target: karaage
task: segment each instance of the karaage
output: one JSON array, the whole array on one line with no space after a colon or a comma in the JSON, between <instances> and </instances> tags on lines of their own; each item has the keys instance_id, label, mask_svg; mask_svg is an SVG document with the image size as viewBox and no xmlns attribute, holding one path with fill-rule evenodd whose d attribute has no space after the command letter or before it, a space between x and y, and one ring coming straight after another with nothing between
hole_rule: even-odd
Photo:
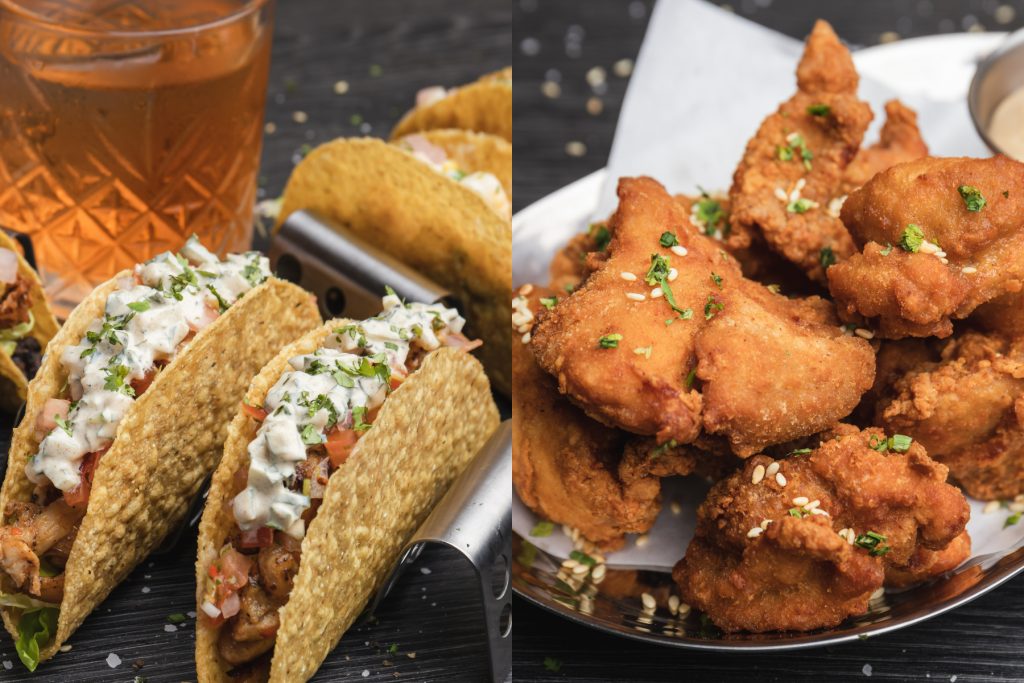
<instances>
[{"instance_id":1,"label":"karaage","mask_svg":"<svg viewBox=\"0 0 1024 683\"><path fill-rule=\"evenodd\" d=\"M929 352L930 357L893 376L882 391L876 407L876 422L887 429L909 435L922 444L932 457L948 466L952 477L972 496L982 499L1011 498L1024 492L1024 338L1009 339L998 335L967 331L949 340L940 349Z\"/></svg>"},{"instance_id":2,"label":"karaage","mask_svg":"<svg viewBox=\"0 0 1024 683\"><path fill-rule=\"evenodd\" d=\"M882 586L891 572L895 583L911 575L923 580L948 569L949 561L923 561L921 551L942 552L963 533L970 511L961 491L946 483L947 468L929 458L922 446L903 437L888 437L878 429L860 431L850 425L840 425L811 453L795 453L782 461L759 455L746 461L742 470L715 485L698 511L696 535L673 573L684 600L705 612L724 631L806 630L835 626L848 616L864 613L872 593Z\"/></svg>"},{"instance_id":3,"label":"karaage","mask_svg":"<svg viewBox=\"0 0 1024 683\"><path fill-rule=\"evenodd\" d=\"M886 120L881 130L878 142L859 151L843 174L842 194L846 195L865 184L879 173L897 164L928 156L928 148L922 137L917 124L917 114L898 100L894 99L885 104Z\"/></svg>"},{"instance_id":4,"label":"karaage","mask_svg":"<svg viewBox=\"0 0 1024 683\"><path fill-rule=\"evenodd\" d=\"M849 196L842 209L842 219L863 251L828 269L829 287L843 319L854 323L866 317L877 324L877 333L887 338L949 336L952 332L952 320L965 318L980 305L1008 293L1019 292L1024 284L1024 197L1024 164L999 156L986 159L952 158L926 158L898 165L880 174Z\"/></svg>"},{"instance_id":5,"label":"karaage","mask_svg":"<svg viewBox=\"0 0 1024 683\"><path fill-rule=\"evenodd\" d=\"M650 178L632 178L619 181L620 206L611 221L612 238L602 262L581 287L544 315L533 331L531 345L540 365L558 379L559 389L595 419L640 435L656 435L659 442L691 443L704 431L726 437L737 456L748 456L767 447L827 429L850 412L873 381L874 354L867 341L842 333L830 303L817 298L789 299L743 277L736 262L711 239L695 232L683 207Z\"/></svg>"},{"instance_id":6,"label":"karaage","mask_svg":"<svg viewBox=\"0 0 1024 683\"><path fill-rule=\"evenodd\" d=\"M735 173L729 196L732 209L730 249L755 248L760 240L800 268L815 281L825 283L825 269L855 252L854 244L838 216L845 170L854 158L872 117L869 105L857 98L858 76L849 53L826 21L816 22L797 70L798 92L765 120L750 142Z\"/></svg>"}]
</instances>

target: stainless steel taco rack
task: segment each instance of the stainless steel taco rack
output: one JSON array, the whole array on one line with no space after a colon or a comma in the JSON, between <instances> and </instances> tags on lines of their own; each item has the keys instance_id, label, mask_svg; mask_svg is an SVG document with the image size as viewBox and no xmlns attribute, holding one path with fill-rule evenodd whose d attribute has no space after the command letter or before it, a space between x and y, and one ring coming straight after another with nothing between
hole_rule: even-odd
<instances>
[{"instance_id":1,"label":"stainless steel taco rack","mask_svg":"<svg viewBox=\"0 0 1024 683\"><path fill-rule=\"evenodd\" d=\"M511 567L512 453L510 420L506 420L451 487L403 550L397 564L368 607L363 617L371 615L408 568L418 559L426 546L436 544L456 549L472 565L480 586L493 682L504 682L511 676ZM324 317L367 318L380 312L384 287L389 286L400 296L411 301L438 302L460 309L459 303L448 291L348 231L310 212L302 211L291 214L274 237L269 250L271 269L280 277L290 280L315 294Z\"/></svg>"}]
</instances>

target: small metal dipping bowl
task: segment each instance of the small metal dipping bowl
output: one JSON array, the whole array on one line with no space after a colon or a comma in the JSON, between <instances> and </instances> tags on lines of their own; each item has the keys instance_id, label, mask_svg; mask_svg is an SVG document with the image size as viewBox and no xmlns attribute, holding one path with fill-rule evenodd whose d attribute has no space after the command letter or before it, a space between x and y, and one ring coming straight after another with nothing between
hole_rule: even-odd
<instances>
[{"instance_id":1,"label":"small metal dipping bowl","mask_svg":"<svg viewBox=\"0 0 1024 683\"><path fill-rule=\"evenodd\" d=\"M1024 28L1009 35L1005 42L981 62L971 83L968 95L968 104L971 117L977 131L988 147L995 153L1006 153L990 136L988 132L993 114L998 106L1006 97L1024 86Z\"/></svg>"}]
</instances>

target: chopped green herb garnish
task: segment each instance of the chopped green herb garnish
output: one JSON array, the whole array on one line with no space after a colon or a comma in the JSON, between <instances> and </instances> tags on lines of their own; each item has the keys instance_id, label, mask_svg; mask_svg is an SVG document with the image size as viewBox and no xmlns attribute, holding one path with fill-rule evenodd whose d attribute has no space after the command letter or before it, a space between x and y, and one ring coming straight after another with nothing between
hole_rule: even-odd
<instances>
[{"instance_id":1,"label":"chopped green herb garnish","mask_svg":"<svg viewBox=\"0 0 1024 683\"><path fill-rule=\"evenodd\" d=\"M316 445L324 442L322 437L318 432L316 426L312 424L306 424L300 431L300 438L305 445Z\"/></svg>"},{"instance_id":2,"label":"chopped green herb garnish","mask_svg":"<svg viewBox=\"0 0 1024 683\"><path fill-rule=\"evenodd\" d=\"M212 284L207 284L206 286L209 291L213 294L216 299L218 304L218 308L220 313L224 313L231 305L223 298Z\"/></svg>"},{"instance_id":3,"label":"chopped green herb garnish","mask_svg":"<svg viewBox=\"0 0 1024 683\"><path fill-rule=\"evenodd\" d=\"M146 300L141 300L143 301L133 302L126 305L132 310L140 313L149 310L151 306L150 302Z\"/></svg>"},{"instance_id":4,"label":"chopped green herb garnish","mask_svg":"<svg viewBox=\"0 0 1024 683\"><path fill-rule=\"evenodd\" d=\"M727 216L720 202L711 198L706 193L702 192L702 198L694 204L697 222L703 226L705 235L713 237L721 229L723 236L727 236L729 232L729 226L726 224Z\"/></svg>"},{"instance_id":5,"label":"chopped green herb garnish","mask_svg":"<svg viewBox=\"0 0 1024 683\"><path fill-rule=\"evenodd\" d=\"M72 429L68 422L63 418L55 414L54 420L58 427L62 429L68 436L72 436Z\"/></svg>"},{"instance_id":6,"label":"chopped green herb garnish","mask_svg":"<svg viewBox=\"0 0 1024 683\"><path fill-rule=\"evenodd\" d=\"M724 310L724 304L716 301L713 295L709 295L704 308L705 319L710 320L715 316L717 312Z\"/></svg>"},{"instance_id":7,"label":"chopped green herb garnish","mask_svg":"<svg viewBox=\"0 0 1024 683\"><path fill-rule=\"evenodd\" d=\"M570 551L570 558L580 563L591 567L596 566L597 562L595 559L585 553L577 550Z\"/></svg>"},{"instance_id":8,"label":"chopped green herb garnish","mask_svg":"<svg viewBox=\"0 0 1024 683\"><path fill-rule=\"evenodd\" d=\"M131 385L125 381L129 372L128 366L120 364L116 364L105 368L105 377L104 390L111 391L120 392L130 396L134 396L135 392Z\"/></svg>"},{"instance_id":9,"label":"chopped green herb garnish","mask_svg":"<svg viewBox=\"0 0 1024 683\"><path fill-rule=\"evenodd\" d=\"M543 661L545 669L551 672L558 672L562 667L562 663L560 660L550 657L545 657Z\"/></svg>"},{"instance_id":10,"label":"chopped green herb garnish","mask_svg":"<svg viewBox=\"0 0 1024 683\"><path fill-rule=\"evenodd\" d=\"M714 284L720 289L722 289L723 278L719 275L712 271L710 277Z\"/></svg>"},{"instance_id":11,"label":"chopped green herb garnish","mask_svg":"<svg viewBox=\"0 0 1024 683\"><path fill-rule=\"evenodd\" d=\"M605 349L610 349L617 348L619 343L623 338L622 334L615 333L602 336L598 341L599 347Z\"/></svg>"},{"instance_id":12,"label":"chopped green herb garnish","mask_svg":"<svg viewBox=\"0 0 1024 683\"><path fill-rule=\"evenodd\" d=\"M590 226L589 231L589 235L594 241L596 250L600 251L604 251L610 242L611 238L611 234L605 224L599 223L595 223Z\"/></svg>"},{"instance_id":13,"label":"chopped green herb garnish","mask_svg":"<svg viewBox=\"0 0 1024 683\"><path fill-rule=\"evenodd\" d=\"M788 514L793 517L800 518L805 517L812 513L802 508L798 507L793 507L788 510Z\"/></svg>"},{"instance_id":14,"label":"chopped green herb garnish","mask_svg":"<svg viewBox=\"0 0 1024 683\"><path fill-rule=\"evenodd\" d=\"M792 213L802 214L814 207L814 203L812 201L805 198L799 198L788 203L786 207L787 212Z\"/></svg>"},{"instance_id":15,"label":"chopped green herb garnish","mask_svg":"<svg viewBox=\"0 0 1024 683\"><path fill-rule=\"evenodd\" d=\"M686 390L690 390L692 387L696 378L696 368L690 370L687 374L685 378L684 385Z\"/></svg>"},{"instance_id":16,"label":"chopped green herb garnish","mask_svg":"<svg viewBox=\"0 0 1024 683\"><path fill-rule=\"evenodd\" d=\"M901 237L899 245L904 250L911 253L918 252L924 240L924 236L923 232L919 226L915 224L909 224L904 230Z\"/></svg>"},{"instance_id":17,"label":"chopped green herb garnish","mask_svg":"<svg viewBox=\"0 0 1024 683\"><path fill-rule=\"evenodd\" d=\"M891 243L887 243L886 248L879 253L883 256L887 256L892 252L893 246Z\"/></svg>"},{"instance_id":18,"label":"chopped green herb garnish","mask_svg":"<svg viewBox=\"0 0 1024 683\"><path fill-rule=\"evenodd\" d=\"M1004 190L1002 193L1003 197L1008 199L1010 194L1008 190Z\"/></svg>"},{"instance_id":19,"label":"chopped green herb garnish","mask_svg":"<svg viewBox=\"0 0 1024 683\"><path fill-rule=\"evenodd\" d=\"M890 547L882 544L886 542L886 536L873 531L869 531L864 534L858 535L855 540L854 544L869 551L869 555L877 557L883 556L889 552Z\"/></svg>"},{"instance_id":20,"label":"chopped green herb garnish","mask_svg":"<svg viewBox=\"0 0 1024 683\"><path fill-rule=\"evenodd\" d=\"M652 285L660 284L662 280L667 280L670 268L668 259L661 255L657 254L651 254L651 264L648 271L645 276L645 281L648 285Z\"/></svg>"},{"instance_id":21,"label":"chopped green herb garnish","mask_svg":"<svg viewBox=\"0 0 1024 683\"><path fill-rule=\"evenodd\" d=\"M791 161L793 158L793 150L788 146L779 145L777 149L777 156L780 161Z\"/></svg>"},{"instance_id":22,"label":"chopped green herb garnish","mask_svg":"<svg viewBox=\"0 0 1024 683\"><path fill-rule=\"evenodd\" d=\"M557 297L545 297L539 299L540 303L547 309L549 310L553 309L556 304L558 300Z\"/></svg>"},{"instance_id":23,"label":"chopped green herb garnish","mask_svg":"<svg viewBox=\"0 0 1024 683\"><path fill-rule=\"evenodd\" d=\"M175 624L184 623L187 619L186 615L182 613L175 613L168 615L168 621Z\"/></svg>"},{"instance_id":24,"label":"chopped green herb garnish","mask_svg":"<svg viewBox=\"0 0 1024 683\"><path fill-rule=\"evenodd\" d=\"M1022 516L1022 512L1015 512L1007 517L1004 523L1004 528L1015 525L1019 522Z\"/></svg>"},{"instance_id":25,"label":"chopped green herb garnish","mask_svg":"<svg viewBox=\"0 0 1024 683\"><path fill-rule=\"evenodd\" d=\"M980 212L986 203L986 200L978 189L972 186L961 185L957 189L963 200L968 211L973 212Z\"/></svg>"},{"instance_id":26,"label":"chopped green herb garnish","mask_svg":"<svg viewBox=\"0 0 1024 683\"><path fill-rule=\"evenodd\" d=\"M913 441L913 439L909 436L898 434L896 434L889 438L888 443L889 449L895 452L902 453L908 451Z\"/></svg>"},{"instance_id":27,"label":"chopped green herb garnish","mask_svg":"<svg viewBox=\"0 0 1024 683\"><path fill-rule=\"evenodd\" d=\"M554 529L554 524L549 521L538 521L530 531L530 536L537 537L545 537L550 536Z\"/></svg>"},{"instance_id":28,"label":"chopped green herb garnish","mask_svg":"<svg viewBox=\"0 0 1024 683\"><path fill-rule=\"evenodd\" d=\"M809 454L813 451L809 448L801 448L797 449L791 451L787 456L799 456Z\"/></svg>"},{"instance_id":29,"label":"chopped green herb garnish","mask_svg":"<svg viewBox=\"0 0 1024 683\"><path fill-rule=\"evenodd\" d=\"M693 311L690 307L679 312L679 319L686 320L690 320L693 316Z\"/></svg>"},{"instance_id":30,"label":"chopped green herb garnish","mask_svg":"<svg viewBox=\"0 0 1024 683\"><path fill-rule=\"evenodd\" d=\"M364 431L369 430L372 426L372 424L366 422L365 419L367 411L366 406L354 406L352 412L354 423L352 428L356 431Z\"/></svg>"},{"instance_id":31,"label":"chopped green herb garnish","mask_svg":"<svg viewBox=\"0 0 1024 683\"><path fill-rule=\"evenodd\" d=\"M668 248L673 246L677 246L679 242L676 235L673 232L667 231L662 233L659 242L662 247Z\"/></svg>"},{"instance_id":32,"label":"chopped green herb garnish","mask_svg":"<svg viewBox=\"0 0 1024 683\"><path fill-rule=\"evenodd\" d=\"M830 106L825 104L813 104L807 107L807 113L813 116L828 116L831 112Z\"/></svg>"},{"instance_id":33,"label":"chopped green herb garnish","mask_svg":"<svg viewBox=\"0 0 1024 683\"><path fill-rule=\"evenodd\" d=\"M396 654L398 651L398 647L397 643L393 643L389 646L388 650L388 654Z\"/></svg>"},{"instance_id":34,"label":"chopped green herb garnish","mask_svg":"<svg viewBox=\"0 0 1024 683\"><path fill-rule=\"evenodd\" d=\"M822 247L819 253L819 259L823 269L827 270L830 266L835 265L836 261L835 253L831 247L825 246L827 247Z\"/></svg>"}]
</instances>

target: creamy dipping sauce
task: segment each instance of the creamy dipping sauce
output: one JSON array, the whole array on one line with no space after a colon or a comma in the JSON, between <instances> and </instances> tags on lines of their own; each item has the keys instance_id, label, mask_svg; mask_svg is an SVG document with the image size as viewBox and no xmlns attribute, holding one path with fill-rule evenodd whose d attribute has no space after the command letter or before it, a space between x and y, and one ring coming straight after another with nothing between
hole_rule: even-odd
<instances>
[{"instance_id":1,"label":"creamy dipping sauce","mask_svg":"<svg viewBox=\"0 0 1024 683\"><path fill-rule=\"evenodd\" d=\"M998 104L992 116L988 130L988 135L1002 151L1018 160L1024 161L1024 87L1013 92Z\"/></svg>"},{"instance_id":2,"label":"creamy dipping sauce","mask_svg":"<svg viewBox=\"0 0 1024 683\"><path fill-rule=\"evenodd\" d=\"M311 504L311 498L294 490L297 464L306 460L308 448L326 443L328 433L336 429L365 431L372 427L365 421L368 413L381 405L390 391L392 375L404 378L409 372L406 363L412 346L429 352L443 345L439 333L460 333L466 321L455 310L439 304L403 303L397 296L390 294L383 299L384 311L377 317L336 329L315 352L290 359L292 370L286 371L268 393L263 408L268 414L248 447L249 463L247 486L233 501L234 516L241 530L251 531L265 526L280 530L297 539L304 537L305 527L302 515Z\"/></svg>"},{"instance_id":3,"label":"creamy dipping sauce","mask_svg":"<svg viewBox=\"0 0 1024 683\"><path fill-rule=\"evenodd\" d=\"M93 321L81 342L62 351L60 361L66 372L71 402L67 417L44 437L35 456L26 464L26 475L35 484L51 483L66 493L81 484L80 468L85 455L105 450L112 442L119 423L136 399L132 381L147 379L157 368L157 364L170 362L188 335L208 325L244 294L270 276L268 259L256 252L229 256L222 262L192 236L178 255L166 252L135 268L134 277L122 279L106 300L104 318Z\"/></svg>"}]
</instances>

